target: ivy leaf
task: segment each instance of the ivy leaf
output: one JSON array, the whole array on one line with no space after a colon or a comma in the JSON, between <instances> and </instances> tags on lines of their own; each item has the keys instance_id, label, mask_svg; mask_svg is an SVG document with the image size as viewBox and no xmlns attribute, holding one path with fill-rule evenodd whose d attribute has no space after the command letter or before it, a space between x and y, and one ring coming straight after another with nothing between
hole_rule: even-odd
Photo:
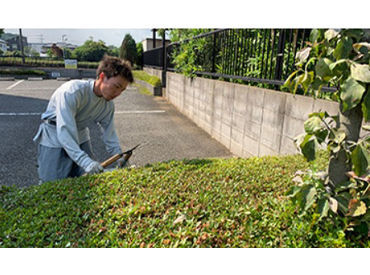
<instances>
[{"instance_id":1,"label":"ivy leaf","mask_svg":"<svg viewBox=\"0 0 370 275\"><path fill-rule=\"evenodd\" d=\"M333 53L333 55L336 59L337 60L344 59L348 58L352 50L352 46L353 42L351 38L346 37L342 37L344 38L341 38L336 47Z\"/></svg>"},{"instance_id":2,"label":"ivy leaf","mask_svg":"<svg viewBox=\"0 0 370 275\"><path fill-rule=\"evenodd\" d=\"M365 174L368 168L369 164L370 158L369 154L364 146L360 143L361 144L358 144L351 154L352 164L353 162L354 167L354 171L357 176L361 176Z\"/></svg>"},{"instance_id":3,"label":"ivy leaf","mask_svg":"<svg viewBox=\"0 0 370 275\"><path fill-rule=\"evenodd\" d=\"M316 137L313 135L307 134L309 135L306 135L303 141L300 145L300 146L302 153L307 160L307 161L311 161L315 159L317 148L318 150L318 143Z\"/></svg>"},{"instance_id":4,"label":"ivy leaf","mask_svg":"<svg viewBox=\"0 0 370 275\"><path fill-rule=\"evenodd\" d=\"M364 92L365 92L365 87L357 82L356 80L351 77L349 77L340 88L341 92L340 97L343 103L343 110L341 111L345 112L357 106L360 102Z\"/></svg>"},{"instance_id":5,"label":"ivy leaf","mask_svg":"<svg viewBox=\"0 0 370 275\"><path fill-rule=\"evenodd\" d=\"M322 128L321 125L321 120L320 118L316 116L313 116L304 122L304 126L306 133L310 134L314 134L315 132L320 130Z\"/></svg>"},{"instance_id":6,"label":"ivy leaf","mask_svg":"<svg viewBox=\"0 0 370 275\"><path fill-rule=\"evenodd\" d=\"M368 122L370 119L370 88L368 88L368 90L366 94L362 103L362 110L365 122Z\"/></svg>"},{"instance_id":7,"label":"ivy leaf","mask_svg":"<svg viewBox=\"0 0 370 275\"><path fill-rule=\"evenodd\" d=\"M327 199L327 198L323 197L325 198L321 198L318 202L318 210L320 214L320 219L328 216L329 207L329 203Z\"/></svg>"},{"instance_id":8,"label":"ivy leaf","mask_svg":"<svg viewBox=\"0 0 370 275\"><path fill-rule=\"evenodd\" d=\"M347 216L350 216L355 217L360 216L366 213L367 209L366 204L362 201L360 201L356 199L352 199L349 201L349 205L348 207L349 213L348 211Z\"/></svg>"},{"instance_id":9,"label":"ivy leaf","mask_svg":"<svg viewBox=\"0 0 370 275\"><path fill-rule=\"evenodd\" d=\"M330 59L326 58L321 58L317 63L315 67L316 75L317 75L323 79L324 81L328 81L330 80L332 76L331 71L329 66L333 63L332 62Z\"/></svg>"},{"instance_id":10,"label":"ivy leaf","mask_svg":"<svg viewBox=\"0 0 370 275\"><path fill-rule=\"evenodd\" d=\"M352 63L354 64L351 64L351 77L358 81L359 81L366 83L370 83L370 72L369 65L365 64L361 65L361 64Z\"/></svg>"}]
</instances>

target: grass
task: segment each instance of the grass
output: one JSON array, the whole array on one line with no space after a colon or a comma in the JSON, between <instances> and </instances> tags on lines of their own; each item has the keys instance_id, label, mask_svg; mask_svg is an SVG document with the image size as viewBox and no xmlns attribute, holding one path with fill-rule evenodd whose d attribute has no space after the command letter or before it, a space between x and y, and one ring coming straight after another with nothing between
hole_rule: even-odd
<instances>
[{"instance_id":1,"label":"grass","mask_svg":"<svg viewBox=\"0 0 370 275\"><path fill-rule=\"evenodd\" d=\"M341 230L336 229L328 222L319 226L314 223L312 217L298 217L296 207L286 198L285 193L292 184L291 180L295 171L305 169L310 166L300 155L280 157L212 159L173 161L155 164L140 168L119 170L97 175L46 183L25 189L7 188L0 189L0 247L7 247L354 247L369 246L369 242L365 243L349 241ZM327 165L327 156L323 155L312 165L321 169Z\"/></svg>"},{"instance_id":2,"label":"grass","mask_svg":"<svg viewBox=\"0 0 370 275\"><path fill-rule=\"evenodd\" d=\"M158 77L154 76L153 76L149 74L144 71L138 70L134 70L133 73L134 79L138 79L146 82L150 84L154 87L158 87L161 85L161 81Z\"/></svg>"}]
</instances>

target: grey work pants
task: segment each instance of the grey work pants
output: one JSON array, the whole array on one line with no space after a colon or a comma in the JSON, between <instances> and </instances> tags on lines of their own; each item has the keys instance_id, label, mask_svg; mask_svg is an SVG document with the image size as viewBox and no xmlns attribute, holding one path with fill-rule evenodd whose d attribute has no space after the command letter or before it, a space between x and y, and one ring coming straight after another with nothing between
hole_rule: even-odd
<instances>
[{"instance_id":1,"label":"grey work pants","mask_svg":"<svg viewBox=\"0 0 370 275\"><path fill-rule=\"evenodd\" d=\"M40 183L71 177L79 177L85 173L84 169L79 166L71 159L63 148L53 148L45 146L38 144L38 171ZM90 140L86 142L81 144L80 148L88 154L92 158L94 158L91 144Z\"/></svg>"}]
</instances>

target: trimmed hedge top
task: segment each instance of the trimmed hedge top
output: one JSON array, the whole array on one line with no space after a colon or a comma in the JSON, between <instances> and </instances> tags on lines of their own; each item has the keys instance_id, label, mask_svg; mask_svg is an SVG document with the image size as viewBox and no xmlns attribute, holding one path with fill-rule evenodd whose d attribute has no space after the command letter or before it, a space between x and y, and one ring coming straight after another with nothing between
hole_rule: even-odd
<instances>
[{"instance_id":1,"label":"trimmed hedge top","mask_svg":"<svg viewBox=\"0 0 370 275\"><path fill-rule=\"evenodd\" d=\"M352 242L346 239L343 232L336 229L329 223L317 227L311 218L302 218L297 216L297 208L286 198L285 193L292 184L291 180L296 170L309 168L309 164L300 156L285 156L242 159L238 158L171 161L134 169L122 169L97 175L46 183L25 189L3 187L0 191L0 247L7 247L340 247L369 246L369 242L365 244ZM321 156L313 165L323 168L327 164L327 156Z\"/></svg>"}]
</instances>

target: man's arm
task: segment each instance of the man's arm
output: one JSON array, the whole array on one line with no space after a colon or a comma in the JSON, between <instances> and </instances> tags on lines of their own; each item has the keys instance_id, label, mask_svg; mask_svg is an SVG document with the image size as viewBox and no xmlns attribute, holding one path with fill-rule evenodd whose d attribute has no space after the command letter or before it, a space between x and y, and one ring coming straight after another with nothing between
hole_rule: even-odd
<instances>
[{"instance_id":1,"label":"man's arm","mask_svg":"<svg viewBox=\"0 0 370 275\"><path fill-rule=\"evenodd\" d=\"M101 127L102 135L102 139L106 147L107 152L111 155L119 154L123 152L122 151L120 144L119 139L116 133L114 125L114 105L109 113L99 124Z\"/></svg>"},{"instance_id":2,"label":"man's arm","mask_svg":"<svg viewBox=\"0 0 370 275\"><path fill-rule=\"evenodd\" d=\"M59 93L56 102L56 121L57 135L59 142L60 142L70 158L85 170L87 170L89 166L91 166L94 161L89 157L87 153L80 149L78 138L78 131L75 119L75 117L80 99L78 93Z\"/></svg>"}]
</instances>

